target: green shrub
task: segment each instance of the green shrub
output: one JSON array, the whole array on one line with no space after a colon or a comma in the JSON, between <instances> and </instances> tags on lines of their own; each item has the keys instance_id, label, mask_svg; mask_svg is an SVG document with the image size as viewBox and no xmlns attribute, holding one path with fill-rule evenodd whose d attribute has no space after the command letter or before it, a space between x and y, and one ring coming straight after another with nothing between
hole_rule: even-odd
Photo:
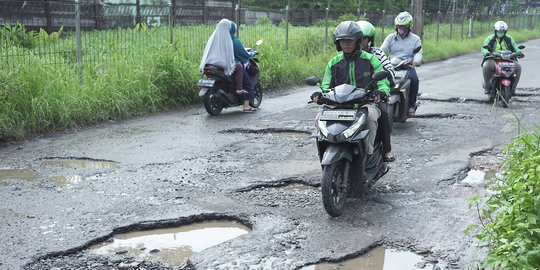
<instances>
[{"instance_id":1,"label":"green shrub","mask_svg":"<svg viewBox=\"0 0 540 270\"><path fill-rule=\"evenodd\" d=\"M494 192L487 200L480 212L480 216L483 226L481 232L475 236L488 245L489 249L488 255L484 262L489 269L528 270L540 269L540 196L537 196L540 192L540 131L535 132L523 134L514 139L507 147L505 154L503 170L503 176L487 184ZM480 197L476 196L471 199L474 204L478 204Z\"/></svg>"}]
</instances>

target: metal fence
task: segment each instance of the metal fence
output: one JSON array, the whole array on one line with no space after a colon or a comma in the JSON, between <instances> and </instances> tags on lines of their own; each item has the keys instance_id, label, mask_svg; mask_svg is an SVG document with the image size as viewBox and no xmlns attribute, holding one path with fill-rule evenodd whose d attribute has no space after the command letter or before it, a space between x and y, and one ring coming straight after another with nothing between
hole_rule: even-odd
<instances>
[{"instance_id":1,"label":"metal fence","mask_svg":"<svg viewBox=\"0 0 540 270\"><path fill-rule=\"evenodd\" d=\"M135 56L139 53L150 48L164 48L171 45L182 51L185 58L190 61L199 61L205 42L214 29L216 23L224 17L236 21L239 26L239 36L272 38L270 42L281 43L278 47L288 51L291 35L291 29L298 29L307 26L315 26L320 27L319 43L310 45L326 49L331 42L331 33L339 19L367 19L380 28L380 38L393 31L393 20L396 14L383 12L370 14L360 13L357 9L345 10L300 10L290 9L286 6L278 10L263 10L251 8L240 8L231 1L209 1L212 5L200 4L196 5L177 0L166 2L142 3L138 0L123 0L127 3L110 3L97 0L5 0L0 3L0 24L4 26L0 31L0 66L7 67L25 63L30 56L38 56L56 65L75 64L81 66L98 64L114 56ZM462 39L482 36L489 32L494 21L500 19L508 21L513 29L531 29L538 26L539 20L538 13L530 11L523 13L480 13L464 9L450 12L424 13L424 22L427 26L436 27L436 31L425 32L424 39ZM249 45L255 40L244 40Z\"/></svg>"}]
</instances>

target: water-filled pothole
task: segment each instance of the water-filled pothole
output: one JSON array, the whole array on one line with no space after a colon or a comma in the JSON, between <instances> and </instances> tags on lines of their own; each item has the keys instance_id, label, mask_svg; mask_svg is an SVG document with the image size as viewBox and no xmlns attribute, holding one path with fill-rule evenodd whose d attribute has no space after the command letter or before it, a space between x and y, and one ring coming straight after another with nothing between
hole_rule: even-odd
<instances>
[{"instance_id":1,"label":"water-filled pothole","mask_svg":"<svg viewBox=\"0 0 540 270\"><path fill-rule=\"evenodd\" d=\"M56 176L52 177L53 181L55 186L60 187L69 187L73 185L74 184L81 182L86 179L85 177L78 175L71 175L69 176Z\"/></svg>"},{"instance_id":2,"label":"water-filled pothole","mask_svg":"<svg viewBox=\"0 0 540 270\"><path fill-rule=\"evenodd\" d=\"M301 270L335 270L333 269L348 270L358 269L367 270L417 270L421 269L426 270L430 270L437 269L444 270L446 266L445 263L432 260L427 261L421 256L411 252L404 251L400 251L393 249L387 249L383 247L377 247L367 254L337 263L321 263L304 267Z\"/></svg>"},{"instance_id":3,"label":"water-filled pothole","mask_svg":"<svg viewBox=\"0 0 540 270\"><path fill-rule=\"evenodd\" d=\"M466 177L460 182L463 184L474 186L482 185L487 180L494 179L496 176L497 172L495 171L472 170L471 170L467 173Z\"/></svg>"},{"instance_id":4,"label":"water-filled pothole","mask_svg":"<svg viewBox=\"0 0 540 270\"><path fill-rule=\"evenodd\" d=\"M22 180L34 180L39 176L33 170L29 169L19 169L3 168L5 169L0 169L0 180L11 180L15 179Z\"/></svg>"},{"instance_id":5,"label":"water-filled pothole","mask_svg":"<svg viewBox=\"0 0 540 270\"><path fill-rule=\"evenodd\" d=\"M235 222L227 221L207 221L178 227L132 232L123 234L115 235L111 242L104 243L91 247L92 252L103 255L123 254L134 257L135 259L156 260L164 262L174 266L179 266L184 264L192 254L222 243L242 235L249 233L250 229L246 226Z\"/></svg>"},{"instance_id":6,"label":"water-filled pothole","mask_svg":"<svg viewBox=\"0 0 540 270\"><path fill-rule=\"evenodd\" d=\"M316 189L316 187L308 185L302 184L291 184L293 185L288 185L279 187L279 189L283 190L287 192L301 192L308 191Z\"/></svg>"},{"instance_id":7,"label":"water-filled pothole","mask_svg":"<svg viewBox=\"0 0 540 270\"><path fill-rule=\"evenodd\" d=\"M55 165L66 166L75 168L92 169L107 169L114 168L118 167L118 163L111 161L102 160L98 160L86 158L47 158L43 159L43 163L51 165Z\"/></svg>"},{"instance_id":8,"label":"water-filled pothole","mask_svg":"<svg viewBox=\"0 0 540 270\"><path fill-rule=\"evenodd\" d=\"M311 133L311 132L299 130L289 129L267 128L269 129L261 129L257 130L249 129L231 129L222 131L219 133L234 133L255 134L267 134L286 138L301 139L306 139L310 137Z\"/></svg>"}]
</instances>

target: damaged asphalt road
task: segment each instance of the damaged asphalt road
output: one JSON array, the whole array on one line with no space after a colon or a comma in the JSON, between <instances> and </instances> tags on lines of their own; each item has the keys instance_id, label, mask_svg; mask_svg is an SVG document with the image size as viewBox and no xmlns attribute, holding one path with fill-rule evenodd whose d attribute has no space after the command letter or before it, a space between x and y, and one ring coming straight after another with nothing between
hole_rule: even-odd
<instances>
[{"instance_id":1,"label":"damaged asphalt road","mask_svg":"<svg viewBox=\"0 0 540 270\"><path fill-rule=\"evenodd\" d=\"M4 172L0 177L0 239L4 247L0 253L0 269L173 269L164 262L135 260L122 253L99 257L87 248L105 242L118 233L184 225L206 220L229 220L244 224L251 232L192 254L188 262L175 268L194 269L298 269L322 261L336 261L362 254L379 245L412 252L446 262L446 269L473 269L485 255L473 235L462 233L468 225L478 222L474 211L468 211L468 197L483 192L482 183L462 183L469 170L488 167L496 171L504 144L518 133L516 114L528 128L539 122L540 80L533 72L539 60L539 40L527 42L527 58L522 60L523 74L510 110L489 105L481 87L480 55L472 54L419 67L421 103L416 116L404 124L396 123L392 136L393 150L397 157L388 174L379 180L364 198L351 200L341 218L330 218L323 209L319 188L321 175L313 134L317 105L306 105L313 87L304 87L267 95L258 113L244 115L239 108L226 109L221 116L209 117L201 106L125 121L86 128L73 132L9 144L0 148L0 167ZM299 190L285 188L293 185L305 186Z\"/></svg>"}]
</instances>

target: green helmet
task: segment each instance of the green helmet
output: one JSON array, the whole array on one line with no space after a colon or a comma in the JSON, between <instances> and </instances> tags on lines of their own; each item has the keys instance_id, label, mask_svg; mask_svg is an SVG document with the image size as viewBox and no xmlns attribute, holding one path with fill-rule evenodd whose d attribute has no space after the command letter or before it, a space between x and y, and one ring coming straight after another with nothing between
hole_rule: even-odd
<instances>
[{"instance_id":1,"label":"green helmet","mask_svg":"<svg viewBox=\"0 0 540 270\"><path fill-rule=\"evenodd\" d=\"M376 32L375 28L370 22L366 21L357 21L357 23L360 27L362 30L364 38L365 37L371 37L372 47L375 43Z\"/></svg>"},{"instance_id":2,"label":"green helmet","mask_svg":"<svg viewBox=\"0 0 540 270\"><path fill-rule=\"evenodd\" d=\"M404 11L404 12L399 13L396 17L394 21L396 27L400 25L404 25L410 28L412 28L413 23L413 19L412 15L408 12Z\"/></svg>"}]
</instances>

